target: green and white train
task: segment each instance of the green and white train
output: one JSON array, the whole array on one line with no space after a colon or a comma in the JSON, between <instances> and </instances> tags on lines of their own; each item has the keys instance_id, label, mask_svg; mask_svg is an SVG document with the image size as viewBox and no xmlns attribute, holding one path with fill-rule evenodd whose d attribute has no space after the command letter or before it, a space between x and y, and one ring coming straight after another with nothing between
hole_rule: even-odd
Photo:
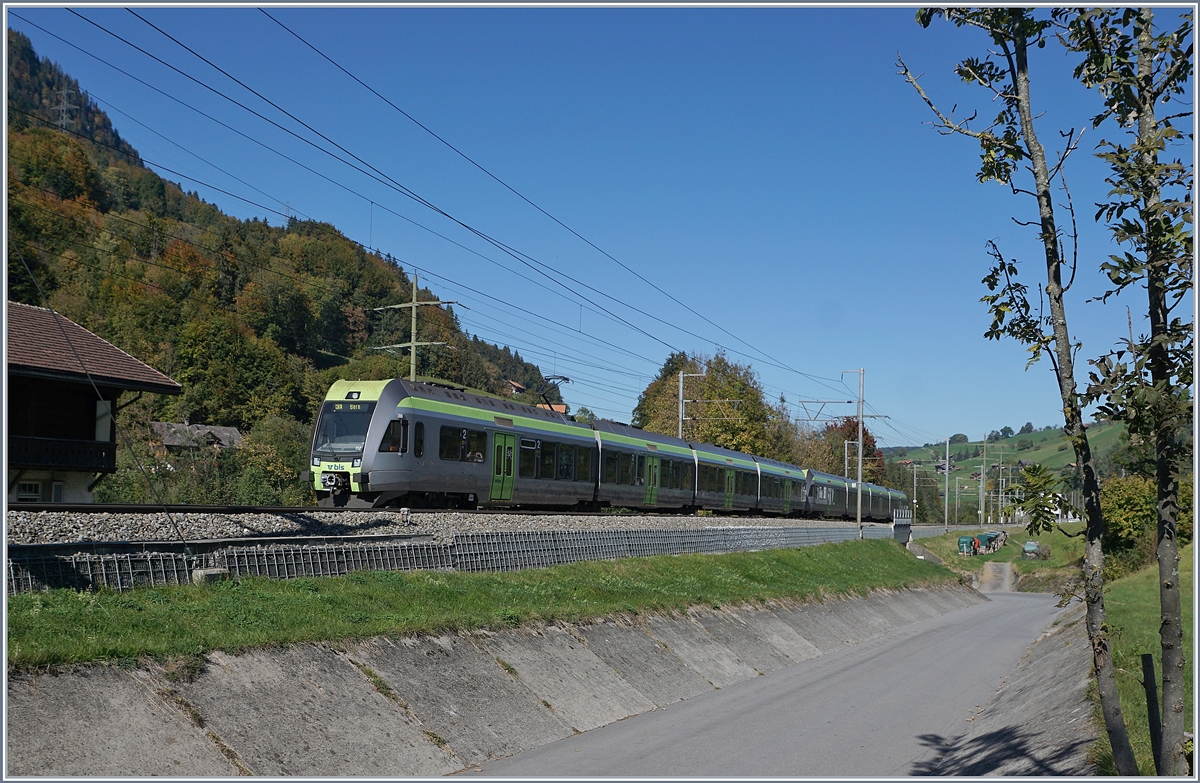
<instances>
[{"instance_id":1,"label":"green and white train","mask_svg":"<svg viewBox=\"0 0 1200 783\"><path fill-rule=\"evenodd\" d=\"M338 381L330 388L314 428L308 479L323 507L498 508L540 508L596 510L606 507L687 512L701 510L795 516L855 518L856 482L766 458L650 432L604 419L586 425L558 412L448 386L394 379L381 381ZM863 483L862 514L866 520L890 520L895 510L909 507L903 492Z\"/></svg>"}]
</instances>

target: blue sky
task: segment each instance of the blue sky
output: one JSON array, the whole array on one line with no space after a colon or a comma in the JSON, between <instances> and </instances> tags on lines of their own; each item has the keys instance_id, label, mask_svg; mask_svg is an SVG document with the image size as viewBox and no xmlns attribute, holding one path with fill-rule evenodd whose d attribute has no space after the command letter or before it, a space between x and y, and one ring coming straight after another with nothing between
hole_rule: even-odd
<instances>
[{"instance_id":1,"label":"blue sky","mask_svg":"<svg viewBox=\"0 0 1200 783\"><path fill-rule=\"evenodd\" d=\"M566 401L623 421L671 349L710 354L722 346L734 361L751 363L770 396L798 400L849 400L857 393L857 377L840 371L864 367L869 412L890 417L869 424L884 445L919 445L962 432L975 439L1003 426L1061 424L1060 404L1048 361L1026 372L1022 346L985 340L985 241L994 239L1032 285L1045 274L1038 237L1012 220L1037 218L1034 201L976 181L977 145L969 139L940 137L930 126L930 111L895 71L898 51L942 109L995 114L989 93L961 84L951 71L957 60L984 52L982 36L940 22L922 30L911 9L447 8L269 9L276 18L528 199L692 310L677 304L565 230L346 76L254 8L145 8L138 13L266 97L447 213L545 265L539 274L444 218L196 85L61 8L9 8L8 25L30 36L38 53L59 62L109 112L118 130L146 159L270 207L333 223L350 238L393 255L443 299L459 300L466 331L517 350L546 373L570 376ZM1071 333L1085 344L1080 358L1100 355L1128 331L1125 303L1139 328L1141 296L1088 304L1106 283L1097 266L1112 249L1090 206L1104 197L1103 166L1090 153L1108 130L1089 130L1066 170L1081 229L1079 271L1067 303ZM82 15L322 146L329 146L123 9L82 8ZM1088 127L1099 99L1070 81L1071 58L1054 44L1034 54L1031 77L1044 145L1060 148L1059 129ZM266 146L255 146L12 15L24 18L237 128ZM182 184L233 215L283 222L279 216L184 179ZM345 187L338 187L271 153L268 147L301 161ZM829 405L824 414L853 414L851 405Z\"/></svg>"}]
</instances>

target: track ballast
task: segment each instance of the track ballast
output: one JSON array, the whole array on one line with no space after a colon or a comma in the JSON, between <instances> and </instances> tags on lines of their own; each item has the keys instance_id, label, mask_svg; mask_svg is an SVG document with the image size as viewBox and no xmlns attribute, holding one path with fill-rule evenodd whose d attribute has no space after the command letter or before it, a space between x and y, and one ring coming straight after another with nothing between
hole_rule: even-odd
<instances>
[{"instance_id":1,"label":"track ballast","mask_svg":"<svg viewBox=\"0 0 1200 783\"><path fill-rule=\"evenodd\" d=\"M149 542L198 543L253 545L273 543L284 537L291 543L328 543L330 539L365 537L401 538L442 542L452 541L457 534L504 531L591 530L676 530L721 527L855 527L855 523L842 520L814 520L778 517L660 514L630 514L492 510L467 511L376 509L332 509L309 507L184 506L142 506L31 504L8 508L6 523L8 545L56 544L90 549L100 544L125 545L142 550Z\"/></svg>"}]
</instances>

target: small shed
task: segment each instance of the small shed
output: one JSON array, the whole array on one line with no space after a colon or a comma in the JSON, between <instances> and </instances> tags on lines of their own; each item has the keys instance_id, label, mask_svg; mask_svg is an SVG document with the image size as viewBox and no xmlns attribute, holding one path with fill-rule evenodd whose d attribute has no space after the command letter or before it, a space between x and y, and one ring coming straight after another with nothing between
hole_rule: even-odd
<instances>
[{"instance_id":1,"label":"small shed","mask_svg":"<svg viewBox=\"0 0 1200 783\"><path fill-rule=\"evenodd\" d=\"M115 419L124 393L181 394L180 384L62 315L51 310L8 301L6 338L8 417L8 502L91 502L93 488L103 476L115 472L117 445Z\"/></svg>"}]
</instances>

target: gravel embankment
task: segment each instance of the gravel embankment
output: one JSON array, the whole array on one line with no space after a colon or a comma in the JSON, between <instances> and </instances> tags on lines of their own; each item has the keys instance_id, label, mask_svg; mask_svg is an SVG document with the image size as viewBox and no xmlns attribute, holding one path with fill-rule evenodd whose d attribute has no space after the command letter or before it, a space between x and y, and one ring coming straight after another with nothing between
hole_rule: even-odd
<instances>
[{"instance_id":1,"label":"gravel embankment","mask_svg":"<svg viewBox=\"0 0 1200 783\"><path fill-rule=\"evenodd\" d=\"M597 529L691 529L713 527L744 527L855 526L853 522L755 517L648 515L612 515L582 516L567 514L494 514L417 511L405 516L399 511L323 512L318 510L287 515L261 514L172 513L169 518L165 512L128 514L61 512L7 511L7 539L10 544L57 543L92 541L172 541L182 537L190 541L270 536L432 535L435 541L450 541L456 533L500 531L531 531Z\"/></svg>"}]
</instances>

